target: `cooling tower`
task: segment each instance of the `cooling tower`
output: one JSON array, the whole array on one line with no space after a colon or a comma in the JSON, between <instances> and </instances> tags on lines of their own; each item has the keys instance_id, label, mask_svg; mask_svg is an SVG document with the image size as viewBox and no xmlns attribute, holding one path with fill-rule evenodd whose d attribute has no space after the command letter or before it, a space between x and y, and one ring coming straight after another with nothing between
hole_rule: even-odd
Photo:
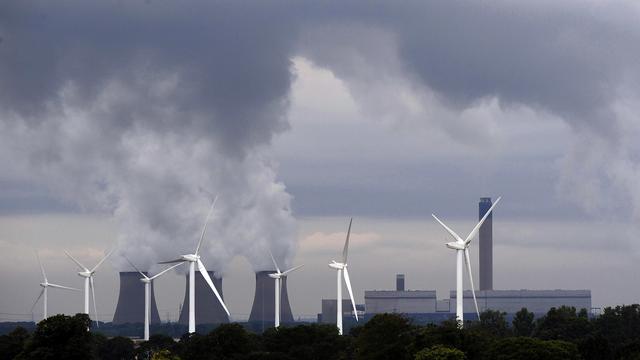
<instances>
[{"instance_id":1,"label":"cooling tower","mask_svg":"<svg viewBox=\"0 0 640 360\"><path fill-rule=\"evenodd\" d=\"M275 280L267 275L274 271L261 271L256 273L256 287L253 304L249 320L249 322L274 322L275 316ZM294 321L291 310L288 298L287 285L287 279L286 276L281 279L282 290L281 297L281 323L290 323Z\"/></svg>"},{"instance_id":2,"label":"cooling tower","mask_svg":"<svg viewBox=\"0 0 640 360\"><path fill-rule=\"evenodd\" d=\"M118 301L113 320L113 324L138 323L144 323L144 308L145 304L144 283L140 281L141 275L137 272L119 272L120 285L120 289ZM151 284L151 316L150 320L152 324L160 323L160 320L155 300L153 282Z\"/></svg>"},{"instance_id":3,"label":"cooling tower","mask_svg":"<svg viewBox=\"0 0 640 360\"><path fill-rule=\"evenodd\" d=\"M479 290L493 290L493 272L492 249L492 218L493 212L487 218L479 230L479 271L480 277L479 286ZM479 221L492 206L492 200L488 197L480 198L479 207Z\"/></svg>"},{"instance_id":4,"label":"cooling tower","mask_svg":"<svg viewBox=\"0 0 640 360\"><path fill-rule=\"evenodd\" d=\"M229 323L229 318L213 292L202 276L199 271L195 271L195 307L196 325L205 324L212 324ZM189 275L185 275L185 294L179 320L180 324L188 325L189 319ZM207 271L220 295L224 299L222 287L222 279L214 276L214 271Z\"/></svg>"}]
</instances>

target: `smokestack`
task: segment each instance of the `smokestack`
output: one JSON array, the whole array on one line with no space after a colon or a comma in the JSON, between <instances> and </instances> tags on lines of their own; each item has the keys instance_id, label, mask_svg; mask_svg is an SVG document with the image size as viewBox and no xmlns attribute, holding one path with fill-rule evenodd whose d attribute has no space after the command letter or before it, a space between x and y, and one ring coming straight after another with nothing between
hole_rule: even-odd
<instances>
[{"instance_id":1,"label":"smokestack","mask_svg":"<svg viewBox=\"0 0 640 360\"><path fill-rule=\"evenodd\" d=\"M275 314L275 280L267 275L274 271L261 271L256 273L256 287L253 304L249 320L249 322L274 322ZM294 321L291 310L288 298L287 285L287 276L281 278L282 291L280 300L281 302L281 323L290 323Z\"/></svg>"},{"instance_id":2,"label":"smokestack","mask_svg":"<svg viewBox=\"0 0 640 360\"><path fill-rule=\"evenodd\" d=\"M203 324L212 324L229 323L229 318L213 292L199 271L195 271L195 307L196 325ZM189 276L188 273L185 277L186 282L184 299L179 321L180 324L188 325L189 309ZM224 299L222 287L222 279L214 276L215 271L207 271L220 295Z\"/></svg>"},{"instance_id":3,"label":"smokestack","mask_svg":"<svg viewBox=\"0 0 640 360\"><path fill-rule=\"evenodd\" d=\"M403 274L397 274L396 277L396 291L405 291L405 275Z\"/></svg>"},{"instance_id":4,"label":"smokestack","mask_svg":"<svg viewBox=\"0 0 640 360\"><path fill-rule=\"evenodd\" d=\"M120 288L118 301L113 320L113 324L138 323L144 323L144 307L145 303L144 284L140 281L141 275L137 272L119 272ZM155 300L153 282L151 284L151 314L150 323L155 324L160 323L160 320Z\"/></svg>"},{"instance_id":5,"label":"smokestack","mask_svg":"<svg viewBox=\"0 0 640 360\"><path fill-rule=\"evenodd\" d=\"M492 249L492 212L487 218L479 230L479 271L480 275L479 290L493 290L493 272ZM483 217L492 205L492 201L490 197L480 198L479 207L479 220Z\"/></svg>"}]
</instances>

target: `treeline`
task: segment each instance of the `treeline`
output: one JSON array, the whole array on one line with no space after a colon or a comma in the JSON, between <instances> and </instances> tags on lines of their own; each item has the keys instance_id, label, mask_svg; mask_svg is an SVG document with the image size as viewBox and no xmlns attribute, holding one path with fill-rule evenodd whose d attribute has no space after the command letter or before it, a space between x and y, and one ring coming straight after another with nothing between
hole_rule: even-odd
<instances>
[{"instance_id":1,"label":"treeline","mask_svg":"<svg viewBox=\"0 0 640 360\"><path fill-rule=\"evenodd\" d=\"M86 331L92 325L86 314L71 316L57 315L40 322L32 334L20 326L7 335L0 336L0 360L9 359L233 359L241 360L268 359L288 360L295 359L344 359L453 360L570 359L640 359L640 305L631 305L605 309L600 316L590 318L586 311L568 307L554 308L538 320L524 308L508 323L503 312L489 311L482 313L479 321L467 322L462 331L453 320L437 325L418 326L402 315L392 314L376 315L364 325L353 328L348 336L339 336L335 326L316 324L270 329L261 334L251 333L239 324L224 324L205 334L185 334L177 341L165 335L153 335L149 341L136 344L127 337L106 338L103 334Z\"/></svg>"}]
</instances>

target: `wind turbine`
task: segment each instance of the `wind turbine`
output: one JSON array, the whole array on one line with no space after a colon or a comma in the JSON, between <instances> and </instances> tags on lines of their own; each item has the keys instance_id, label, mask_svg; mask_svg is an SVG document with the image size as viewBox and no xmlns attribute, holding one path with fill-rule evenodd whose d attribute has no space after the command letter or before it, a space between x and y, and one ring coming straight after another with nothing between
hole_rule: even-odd
<instances>
[{"instance_id":1,"label":"wind turbine","mask_svg":"<svg viewBox=\"0 0 640 360\"><path fill-rule=\"evenodd\" d=\"M89 269L83 265L76 259L65 250L64 249L65 254L82 270L78 274L79 276L84 278L84 313L88 315L89 313L89 291L91 291L93 301L95 318L96 324L98 327L98 318L95 297L94 282L93 278L95 274L95 272L104 261L112 254L115 248L110 251L91 269Z\"/></svg>"},{"instance_id":2,"label":"wind turbine","mask_svg":"<svg viewBox=\"0 0 640 360\"><path fill-rule=\"evenodd\" d=\"M198 254L203 241L209 219L212 213L217 200L217 195L213 201L210 209L205 221L195 253L180 256L180 258L168 261L161 262L158 264L166 264L178 262L189 262L189 333L195 333L195 267L197 263L199 271L216 296L226 313L230 316L230 314L224 302L220 296Z\"/></svg>"},{"instance_id":3,"label":"wind turbine","mask_svg":"<svg viewBox=\"0 0 640 360\"><path fill-rule=\"evenodd\" d=\"M300 268L305 265L300 265L292 268L283 272L281 272L275 260L271 251L269 251L271 258L276 269L276 273L269 274L269 276L275 280L275 326L276 328L280 326L280 309L281 311L280 299L282 288L281 279L287 276L287 274L292 272Z\"/></svg>"},{"instance_id":4,"label":"wind turbine","mask_svg":"<svg viewBox=\"0 0 640 360\"><path fill-rule=\"evenodd\" d=\"M36 256L41 269L42 275L45 282L39 283L42 289L38 297L31 308L31 312L32 312L37 303L40 299L40 298L44 296L43 303L44 308L43 315L43 319L47 319L48 293L48 287L63 289L65 290L80 291L80 289L59 285L53 283L49 283L43 266L40 260L38 253L36 251Z\"/></svg>"},{"instance_id":5,"label":"wind turbine","mask_svg":"<svg viewBox=\"0 0 640 360\"><path fill-rule=\"evenodd\" d=\"M337 326L339 330L339 334L343 335L342 302L342 275L344 271L344 278L349 294L356 320L358 322L358 316L353 295L349 274L347 268L348 264L347 263L348 249L350 233L352 222L352 217L350 221L342 256L342 262L336 262L334 259L328 266L333 269L337 270Z\"/></svg>"},{"instance_id":6,"label":"wind turbine","mask_svg":"<svg viewBox=\"0 0 640 360\"><path fill-rule=\"evenodd\" d=\"M481 226L501 199L499 196L498 198L478 223L464 240L457 234L433 214L432 217L456 240L453 242L446 243L446 246L451 249L456 250L457 257L456 268L456 317L459 327L463 328L463 257L466 264L471 286L476 312L479 319L479 311L475 293L469 254L469 248L471 241L477 234Z\"/></svg>"},{"instance_id":7,"label":"wind turbine","mask_svg":"<svg viewBox=\"0 0 640 360\"><path fill-rule=\"evenodd\" d=\"M147 341L149 340L149 335L150 309L150 298L151 282L155 279L169 271L174 268L180 265L184 264L184 261L174 265L170 267L151 277L149 277L144 273L137 268L129 259L125 257L125 258L130 265L144 277L139 280L144 283L145 289L145 300L144 333L144 340Z\"/></svg>"}]
</instances>

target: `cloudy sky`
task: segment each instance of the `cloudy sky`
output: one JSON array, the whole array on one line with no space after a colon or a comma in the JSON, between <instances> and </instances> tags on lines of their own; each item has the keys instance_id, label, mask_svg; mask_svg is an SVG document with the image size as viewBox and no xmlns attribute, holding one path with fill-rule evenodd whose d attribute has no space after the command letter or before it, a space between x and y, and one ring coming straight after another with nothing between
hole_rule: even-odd
<instances>
[{"instance_id":1,"label":"cloudy sky","mask_svg":"<svg viewBox=\"0 0 640 360\"><path fill-rule=\"evenodd\" d=\"M640 63L640 7L635 1L405 2L400 5L382 2L191 2L184 4L153 0L132 2L6 1L0 5L0 247L0 286L5 289L0 296L0 320L31 318L29 310L38 293L40 277L34 249L39 251L51 281L79 287L81 282L62 250L67 249L91 266L111 247L117 250L96 278L99 313L110 320L117 300L118 271L128 270L125 256L151 271L159 271L156 262L193 250L213 192L220 196L202 257L209 269L223 273L225 297L234 318L247 317L253 295L253 271L270 269L269 249L286 265L305 263L304 269L288 280L293 313L310 318L320 310L320 298L335 297L334 274L325 263L339 256L349 217L354 217L350 270L357 301L362 303L365 289L391 289L396 273L405 273L409 289L435 289L443 299L455 282L454 255L442 245L448 238L429 216L434 211L464 234L473 227L480 196L504 196L494 215L494 287L500 289L592 289L594 307L638 302L640 291L631 285L639 274L640 247L635 241L640 217L640 120ZM181 273L160 278L156 290L162 319L175 319L184 289ZM83 308L80 295L50 294L51 311L73 313ZM477 271L477 252L472 248L472 262Z\"/></svg>"}]
</instances>

